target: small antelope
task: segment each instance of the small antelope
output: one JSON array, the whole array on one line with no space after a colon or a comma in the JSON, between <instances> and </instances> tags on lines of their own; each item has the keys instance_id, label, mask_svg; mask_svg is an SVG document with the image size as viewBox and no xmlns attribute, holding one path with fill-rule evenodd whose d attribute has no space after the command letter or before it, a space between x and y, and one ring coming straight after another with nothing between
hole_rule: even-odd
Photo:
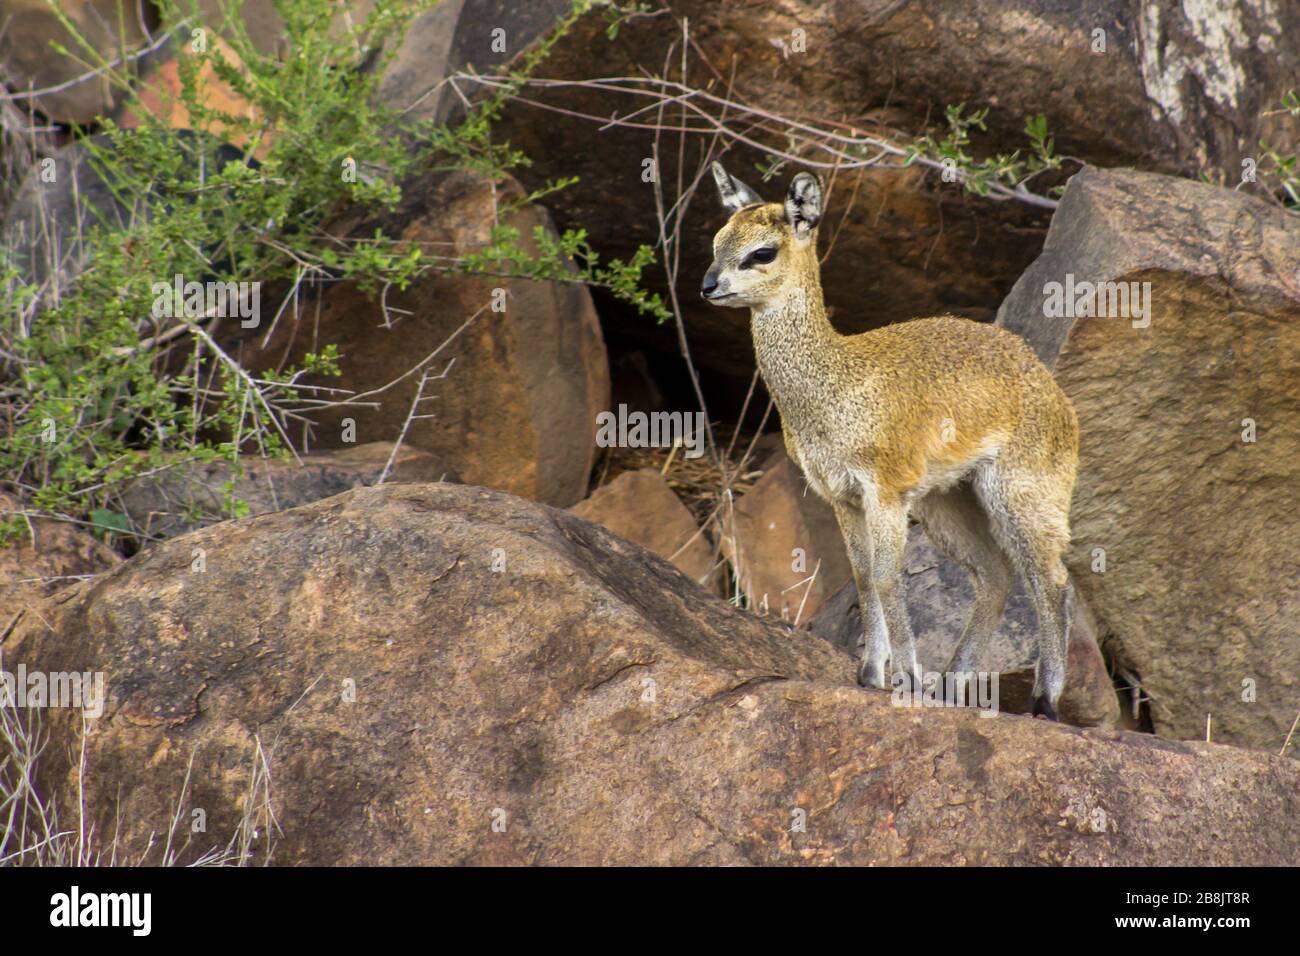
<instances>
[{"instance_id":1,"label":"small antelope","mask_svg":"<svg viewBox=\"0 0 1300 956\"><path fill-rule=\"evenodd\" d=\"M964 688L998 624L1017 568L1027 582L1039 623L1033 713L1054 720L1065 683L1068 575L1061 558L1069 539L1068 516L1078 457L1078 426L1074 410L1048 370L1018 336L1000 328L950 316L918 319L847 337L836 332L826 316L819 276L817 228L822 215L822 187L817 177L801 172L792 179L783 203L766 203L716 163L711 168L730 218L713 239L714 258L701 286L704 299L722 306L749 308L758 367L780 412L786 447L816 493L832 505L852 564L867 638L858 673L859 684L883 689L887 661L917 689L921 680L904 594L903 559L910 514L917 516L934 544L973 575L975 604L947 669Z\"/></svg>"}]
</instances>

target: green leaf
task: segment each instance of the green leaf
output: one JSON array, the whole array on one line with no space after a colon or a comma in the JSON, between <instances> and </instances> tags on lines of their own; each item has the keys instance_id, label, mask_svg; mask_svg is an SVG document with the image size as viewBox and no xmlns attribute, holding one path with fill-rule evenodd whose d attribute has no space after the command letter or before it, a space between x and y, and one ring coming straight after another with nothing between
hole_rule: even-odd
<instances>
[{"instance_id":1,"label":"green leaf","mask_svg":"<svg viewBox=\"0 0 1300 956\"><path fill-rule=\"evenodd\" d=\"M95 526L95 530L107 533L126 533L130 531L131 525L128 517L123 514L100 508L92 509L89 516L91 523Z\"/></svg>"}]
</instances>

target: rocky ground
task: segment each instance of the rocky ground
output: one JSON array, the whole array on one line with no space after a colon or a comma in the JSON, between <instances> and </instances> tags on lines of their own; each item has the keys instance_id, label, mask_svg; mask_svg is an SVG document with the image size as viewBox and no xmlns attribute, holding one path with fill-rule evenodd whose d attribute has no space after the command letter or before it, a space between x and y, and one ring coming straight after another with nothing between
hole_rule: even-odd
<instances>
[{"instance_id":1,"label":"rocky ground","mask_svg":"<svg viewBox=\"0 0 1300 956\"><path fill-rule=\"evenodd\" d=\"M1300 11L1265 0L1210 17L1167 2L1101 3L1085 14L1034 1L803 4L687 1L624 24L612 40L595 12L558 44L543 74L565 80L659 72L682 16L690 18L703 72L765 108L893 129L925 129L950 102L995 106L980 145L990 151L1019 148L1024 117L1045 112L1070 163L1055 172L1060 204L999 203L965 194L918 166L837 172L823 280L834 323L844 333L948 311L1019 332L1050 368L1079 413L1081 456L1068 559L1076 604L1061 725L1024 718L1034 662L1034 614L1018 586L982 669L1002 674L1001 714L903 706L853 680L861 627L849 565L832 516L782 450L775 411L765 421L745 316L706 308L695 295L721 215L706 195L682 222L680 332L574 283L509 279L506 308L459 332L502 280L432 272L385 301L408 318L391 330L374 298L348 282L318 293L311 325L222 339L250 370L297 362L321 335L346 354L339 388L374 389L437 348L450 370L412 424L417 379L401 381L377 408L324 414L311 454L234 473L220 464L171 470L123 488L119 503L136 535L118 549L79 526L39 516L0 558L0 660L6 670L103 671L109 695L101 717L52 710L37 785L63 820L81 812L124 862L196 861L237 835L248 858L287 864L561 863L1134 864L1300 864L1300 769L1287 746L1300 696L1300 217L1235 179L1261 140L1299 142L1296 117L1275 108L1297 76ZM581 84L534 91L506 108L499 133L535 158L515 180L436 170L413 177L393 213L345 212L332 226L342 237L387 232L460 255L482 246L503 205L521 232L584 226L598 249L625 256L657 234L655 197L640 179L646 131L592 123L628 102ZM459 102L437 78L507 64L569 5L454 0L418 20L381 84L382 95L437 119L455 115ZM907 554L908 598L923 665L946 662L972 599L966 575L913 528ZM646 413L698 411L680 340L685 339L723 451L718 462L672 449L601 448L596 417L621 405ZM54 88L74 76L29 52L58 32L35 0L10 0L12 27L0 37L4 73ZM1132 283L1149 290L1145 317L1051 314L1043 298L1053 283ZM3 215L6 244L37 264L48 250L36 213L75 205L73 192L51 195L30 174ZM35 104L56 124L124 113L114 90L75 84ZM278 25L269 3L248 2L245 18L275 51ZM105 47L144 43L143 30L97 18ZM549 179L578 174L583 183L534 204L521 199ZM160 96L175 65L164 46L144 80ZM233 490L250 516L214 522L215 505ZM513 45L504 56L483 38L487 24L504 23ZM78 172L59 180L77 195L102 195ZM764 157L739 143L727 161L742 169ZM664 182L696 172L665 153ZM165 838L179 811L207 822ZM781 44L801 28L810 39L800 54ZM77 146L67 146L60 169L80 170ZM1109 52L1094 50L1096 25L1108 28ZM31 504L0 491L2 512Z\"/></svg>"},{"instance_id":2,"label":"rocky ground","mask_svg":"<svg viewBox=\"0 0 1300 956\"><path fill-rule=\"evenodd\" d=\"M825 640L732 610L654 554L573 515L487 489L441 483L361 488L288 511L222 524L164 542L92 582L77 584L18 622L4 642L5 658L50 671L103 666L110 697L104 716L85 732L78 712L56 711L41 782L69 814L80 803L98 832L114 832L120 857L156 863L175 806L205 809L208 834L235 833L250 815L279 863L347 864L512 863L1300 864L1300 768L1292 761L1240 748L1044 723L1027 717L893 706L890 693L856 688L852 658ZM177 860L191 861L214 842L181 829Z\"/></svg>"}]
</instances>

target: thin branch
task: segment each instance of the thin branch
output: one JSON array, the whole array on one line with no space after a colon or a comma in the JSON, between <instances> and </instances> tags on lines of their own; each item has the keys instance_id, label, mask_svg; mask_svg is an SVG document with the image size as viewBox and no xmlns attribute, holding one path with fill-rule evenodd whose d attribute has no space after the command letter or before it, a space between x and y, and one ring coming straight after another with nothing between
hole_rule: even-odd
<instances>
[{"instance_id":1,"label":"thin branch","mask_svg":"<svg viewBox=\"0 0 1300 956\"><path fill-rule=\"evenodd\" d=\"M828 170L864 168L883 165L899 168L915 165L942 172L955 172L960 183L969 181L966 172L887 139L862 133L852 126L848 135L837 131L834 124L824 120L805 122L788 114L777 113L731 97L724 97L660 77L609 77L581 80L565 80L531 77L512 77L509 84L494 75L462 73L456 77L492 88L523 85L543 89L578 88L651 99L652 103L629 114L636 117L663 104L678 104L697 122L665 127L660 121L636 122L625 116L602 116L568 109L518 95L517 102L602 124L602 128L623 127L655 132L674 131L684 134L720 135L730 143L742 143L773 157L814 169ZM1014 201L1041 208L1056 209L1058 201L1030 192L1021 181L1013 186L991 180L983 197L995 201ZM805 147L805 153L777 147L731 125L738 119L759 119L759 128L771 136L781 136ZM883 164L885 156L903 160L899 163ZM731 122L725 118L727 111L735 115Z\"/></svg>"},{"instance_id":2,"label":"thin branch","mask_svg":"<svg viewBox=\"0 0 1300 956\"><path fill-rule=\"evenodd\" d=\"M405 420L382 471L375 484L382 485L390 473L397 458L400 449L407 435L412 422L419 418L430 417L417 414L420 402L426 400L423 394L424 389L431 378L429 372L425 370L422 374ZM440 375L432 377L435 380L445 379L455 362L454 356Z\"/></svg>"},{"instance_id":3,"label":"thin branch","mask_svg":"<svg viewBox=\"0 0 1300 956\"><path fill-rule=\"evenodd\" d=\"M0 102L11 102L32 99L42 96L61 92L80 84L101 77L109 71L142 58L166 45L172 38L171 32L161 34L151 43L123 57L119 57L109 62L102 67L91 70L83 74L52 86L15 93L0 94ZM177 30L189 23L189 17L177 24Z\"/></svg>"}]
</instances>

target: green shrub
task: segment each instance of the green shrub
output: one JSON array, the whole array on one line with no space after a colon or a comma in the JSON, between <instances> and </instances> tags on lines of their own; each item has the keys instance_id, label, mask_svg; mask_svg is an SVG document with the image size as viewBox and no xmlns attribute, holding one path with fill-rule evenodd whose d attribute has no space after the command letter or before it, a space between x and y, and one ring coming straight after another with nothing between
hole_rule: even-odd
<instances>
[{"instance_id":1,"label":"green shrub","mask_svg":"<svg viewBox=\"0 0 1300 956\"><path fill-rule=\"evenodd\" d=\"M410 121L376 97L376 86L410 22L437 0L379 0L362 23L342 24L330 0L275 0L293 47L281 57L260 52L241 25L236 2L223 7L224 23L204 23L196 6L161 0L164 23L174 27L184 105L196 130L248 146L244 158L217 168L206 139L182 150L164 122L141 105L128 70L105 62L88 43L58 53L82 59L117 85L142 126L124 130L104 121L105 138L78 134L99 174L127 207L148 208L126 231L91 223L87 239L94 252L89 267L66 288L39 287L11 261L0 262L8 312L0 322L0 474L5 485L42 513L93 517L95 526L121 532L111 501L124 480L186 461L288 453L290 425L305 422L317 392L302 384L305 374L338 374L338 353L329 345L283 373L254 376L220 348L219 316L156 316L157 284L176 277L287 288L322 277L354 280L370 292L389 285L402 289L427 268L597 284L662 320L664 305L640 287L640 273L654 255L645 247L631 261L601 264L580 230L538 238L536 254L527 253L509 227L495 230L489 246L458 262L433 261L418 248L404 250L384 234L346 242L324 231L325 223L352 204L391 209L400 197L403 178L425 168L463 168L496 177L527 158L491 137L492 125L512 91L507 85L451 127ZM208 106L203 80L205 67L255 108L250 114L231 114ZM521 73L533 68L590 2L583 2L521 63ZM534 192L533 200L572 183L567 179ZM240 63L222 53L220 34ZM194 150L205 153L203 177ZM246 160L256 149L261 163Z\"/></svg>"}]
</instances>

